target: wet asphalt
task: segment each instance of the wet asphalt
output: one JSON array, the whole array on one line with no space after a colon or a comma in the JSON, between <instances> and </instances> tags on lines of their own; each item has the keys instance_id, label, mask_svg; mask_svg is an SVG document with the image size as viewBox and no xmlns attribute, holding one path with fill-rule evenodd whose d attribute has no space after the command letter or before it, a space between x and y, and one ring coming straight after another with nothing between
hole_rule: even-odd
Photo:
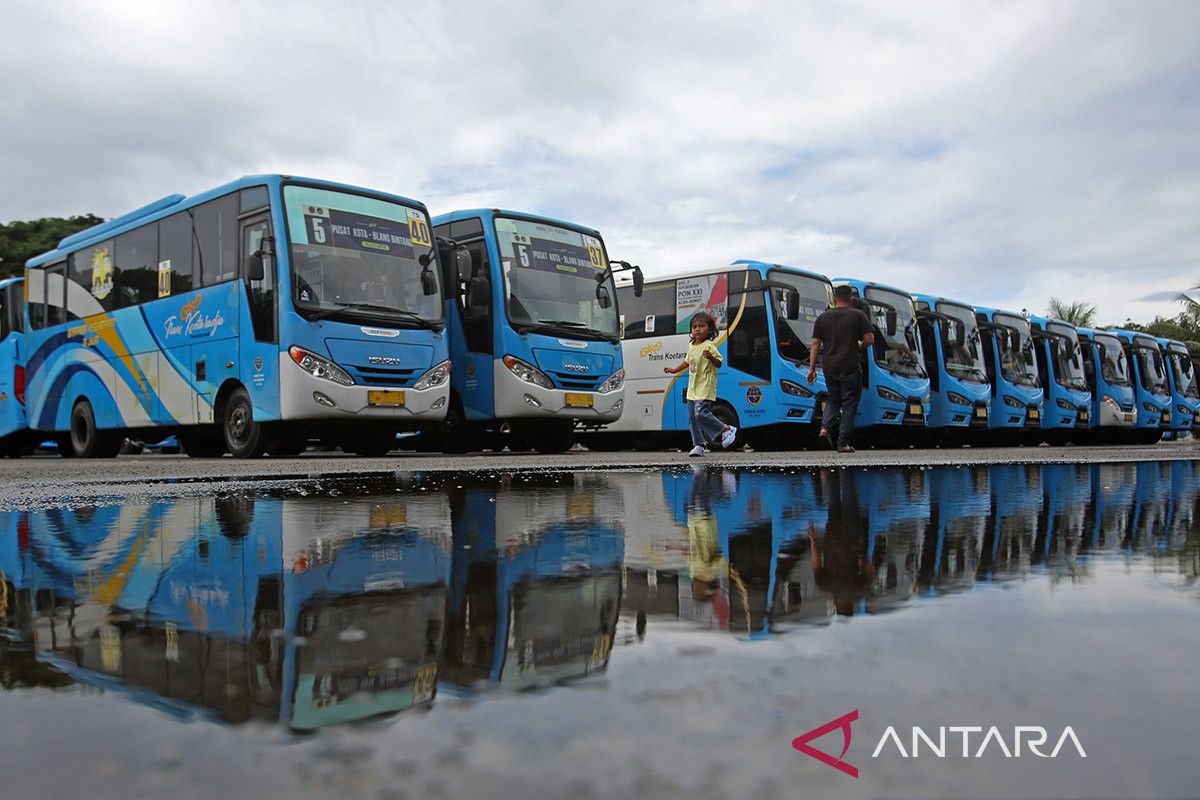
<instances>
[{"instance_id":1,"label":"wet asphalt","mask_svg":"<svg viewBox=\"0 0 1200 800\"><path fill-rule=\"evenodd\" d=\"M734 452L713 452L701 458L689 458L684 451L602 452L575 450L555 455L502 452L487 452L457 455L398 452L377 459L313 451L298 457L237 460L230 457L202 459L160 454L122 456L112 460L77 460L48 455L0 461L0 509L83 501L89 498L117 502L124 498L166 494L198 494L283 484L320 477L395 472L562 470L644 470L708 464L746 468L886 467L1029 463L1108 463L1200 459L1200 444L1189 441L1146 446L1048 447L864 450L849 454L814 451L756 452L748 449Z\"/></svg>"}]
</instances>

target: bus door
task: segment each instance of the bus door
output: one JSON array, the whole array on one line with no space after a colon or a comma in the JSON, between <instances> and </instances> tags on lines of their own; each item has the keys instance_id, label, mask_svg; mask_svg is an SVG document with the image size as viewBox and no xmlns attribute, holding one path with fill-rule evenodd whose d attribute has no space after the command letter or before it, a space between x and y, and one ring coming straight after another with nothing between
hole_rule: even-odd
<instances>
[{"instance_id":1,"label":"bus door","mask_svg":"<svg viewBox=\"0 0 1200 800\"><path fill-rule=\"evenodd\" d=\"M277 272L268 214L262 213L240 220L240 276L245 284L250 328L241 330L239 353L239 378L249 393L253 407L259 411L266 411L270 419L279 417L279 369Z\"/></svg>"},{"instance_id":2,"label":"bus door","mask_svg":"<svg viewBox=\"0 0 1200 800\"><path fill-rule=\"evenodd\" d=\"M461 316L465 350L463 380L457 385L467 419L491 419L495 413L493 362L495 357L493 338L494 323L493 294L491 290L492 272L485 239L480 239L465 245L470 256L471 266L470 274L458 276L458 311ZM453 365L455 373L459 368L456 360Z\"/></svg>"},{"instance_id":3,"label":"bus door","mask_svg":"<svg viewBox=\"0 0 1200 800\"><path fill-rule=\"evenodd\" d=\"M0 438L25 427L24 396L24 365L21 352L22 336L20 332L23 315L23 282L17 280L0 290Z\"/></svg>"}]
</instances>

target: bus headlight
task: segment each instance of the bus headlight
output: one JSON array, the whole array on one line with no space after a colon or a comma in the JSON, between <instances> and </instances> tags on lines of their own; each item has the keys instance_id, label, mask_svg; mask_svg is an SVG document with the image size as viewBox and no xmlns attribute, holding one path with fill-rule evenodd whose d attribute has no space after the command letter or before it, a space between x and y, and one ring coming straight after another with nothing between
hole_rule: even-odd
<instances>
[{"instance_id":1,"label":"bus headlight","mask_svg":"<svg viewBox=\"0 0 1200 800\"><path fill-rule=\"evenodd\" d=\"M603 393L614 391L622 387L624 382L625 374L624 370L621 369L614 373L599 387L598 392Z\"/></svg>"},{"instance_id":2,"label":"bus headlight","mask_svg":"<svg viewBox=\"0 0 1200 800\"><path fill-rule=\"evenodd\" d=\"M1023 409L1026 406L1022 402L1015 398L1007 395L1003 397L1004 404L1013 408Z\"/></svg>"},{"instance_id":3,"label":"bus headlight","mask_svg":"<svg viewBox=\"0 0 1200 800\"><path fill-rule=\"evenodd\" d=\"M413 385L413 390L422 390L432 388L443 384L449 380L451 368L451 362L447 360L433 367L416 380Z\"/></svg>"},{"instance_id":4,"label":"bus headlight","mask_svg":"<svg viewBox=\"0 0 1200 800\"><path fill-rule=\"evenodd\" d=\"M1159 413L1160 409L1156 406L1148 402L1143 402L1143 409L1150 413Z\"/></svg>"},{"instance_id":5,"label":"bus headlight","mask_svg":"<svg viewBox=\"0 0 1200 800\"><path fill-rule=\"evenodd\" d=\"M506 355L501 359L505 366L517 377L521 380L546 389L553 389L554 385L550 378L541 371L525 362L510 355Z\"/></svg>"},{"instance_id":6,"label":"bus headlight","mask_svg":"<svg viewBox=\"0 0 1200 800\"><path fill-rule=\"evenodd\" d=\"M349 374L331 361L297 346L291 346L288 351L294 362L302 369L316 377L332 381L340 385L347 386L353 385L354 381Z\"/></svg>"},{"instance_id":7,"label":"bus headlight","mask_svg":"<svg viewBox=\"0 0 1200 800\"><path fill-rule=\"evenodd\" d=\"M1060 398L1056 398L1056 404L1059 408L1070 411L1076 411L1076 406L1072 403L1064 399Z\"/></svg>"},{"instance_id":8,"label":"bus headlight","mask_svg":"<svg viewBox=\"0 0 1200 800\"><path fill-rule=\"evenodd\" d=\"M884 399L902 403L906 400L901 395L894 391L885 387L881 386L877 388L877 392L880 397Z\"/></svg>"},{"instance_id":9,"label":"bus headlight","mask_svg":"<svg viewBox=\"0 0 1200 800\"><path fill-rule=\"evenodd\" d=\"M783 392L787 395L796 396L804 398L811 398L814 393L805 386L786 380L781 380L780 385Z\"/></svg>"},{"instance_id":10,"label":"bus headlight","mask_svg":"<svg viewBox=\"0 0 1200 800\"><path fill-rule=\"evenodd\" d=\"M948 402L961 405L970 405L970 401L965 397L955 392L949 391L946 395Z\"/></svg>"},{"instance_id":11,"label":"bus headlight","mask_svg":"<svg viewBox=\"0 0 1200 800\"><path fill-rule=\"evenodd\" d=\"M1122 409L1121 408L1119 403L1115 399L1110 396L1106 395L1102 397L1102 402L1110 406L1115 412L1120 413Z\"/></svg>"},{"instance_id":12,"label":"bus headlight","mask_svg":"<svg viewBox=\"0 0 1200 800\"><path fill-rule=\"evenodd\" d=\"M1182 405L1177 405L1177 411L1182 414L1186 415L1190 415L1193 413L1191 409L1187 407Z\"/></svg>"}]
</instances>

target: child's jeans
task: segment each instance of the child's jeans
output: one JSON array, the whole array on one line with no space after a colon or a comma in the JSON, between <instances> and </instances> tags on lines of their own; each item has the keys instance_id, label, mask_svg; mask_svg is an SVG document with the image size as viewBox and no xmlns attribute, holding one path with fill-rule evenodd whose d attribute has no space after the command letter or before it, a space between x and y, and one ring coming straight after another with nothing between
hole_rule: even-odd
<instances>
[{"instance_id":1,"label":"child's jeans","mask_svg":"<svg viewBox=\"0 0 1200 800\"><path fill-rule=\"evenodd\" d=\"M712 401L706 400L688 400L688 412L689 424L693 445L702 447L715 440L726 427L711 411Z\"/></svg>"}]
</instances>

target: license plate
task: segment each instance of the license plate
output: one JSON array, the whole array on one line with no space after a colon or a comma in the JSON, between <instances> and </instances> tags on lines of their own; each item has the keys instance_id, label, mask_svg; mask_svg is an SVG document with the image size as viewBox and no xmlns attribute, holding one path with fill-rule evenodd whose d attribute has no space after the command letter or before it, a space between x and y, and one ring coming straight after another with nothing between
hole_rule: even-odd
<instances>
[{"instance_id":1,"label":"license plate","mask_svg":"<svg viewBox=\"0 0 1200 800\"><path fill-rule=\"evenodd\" d=\"M986 408L982 407L977 407L974 413L976 418L985 418L987 414Z\"/></svg>"},{"instance_id":2,"label":"license plate","mask_svg":"<svg viewBox=\"0 0 1200 800\"><path fill-rule=\"evenodd\" d=\"M1088 412L1081 412L1079 415L1079 419L1084 422L1086 422L1089 420L1089 416Z\"/></svg>"},{"instance_id":3,"label":"license plate","mask_svg":"<svg viewBox=\"0 0 1200 800\"><path fill-rule=\"evenodd\" d=\"M1028 413L1029 419L1035 420L1040 419L1040 411L1036 409L1030 409Z\"/></svg>"},{"instance_id":4,"label":"license plate","mask_svg":"<svg viewBox=\"0 0 1200 800\"><path fill-rule=\"evenodd\" d=\"M397 390L368 390L368 404L372 406L403 406L405 403L405 392Z\"/></svg>"},{"instance_id":5,"label":"license plate","mask_svg":"<svg viewBox=\"0 0 1200 800\"><path fill-rule=\"evenodd\" d=\"M1126 412L1124 415L1124 421L1128 423L1132 423L1134 421L1134 417L1133 413Z\"/></svg>"},{"instance_id":6,"label":"license plate","mask_svg":"<svg viewBox=\"0 0 1200 800\"><path fill-rule=\"evenodd\" d=\"M923 410L921 404L909 404L908 409L908 413L912 415L917 415L922 414Z\"/></svg>"},{"instance_id":7,"label":"license plate","mask_svg":"<svg viewBox=\"0 0 1200 800\"><path fill-rule=\"evenodd\" d=\"M565 396L565 405L575 407L589 407L593 406L593 395L590 393L567 393Z\"/></svg>"}]
</instances>

